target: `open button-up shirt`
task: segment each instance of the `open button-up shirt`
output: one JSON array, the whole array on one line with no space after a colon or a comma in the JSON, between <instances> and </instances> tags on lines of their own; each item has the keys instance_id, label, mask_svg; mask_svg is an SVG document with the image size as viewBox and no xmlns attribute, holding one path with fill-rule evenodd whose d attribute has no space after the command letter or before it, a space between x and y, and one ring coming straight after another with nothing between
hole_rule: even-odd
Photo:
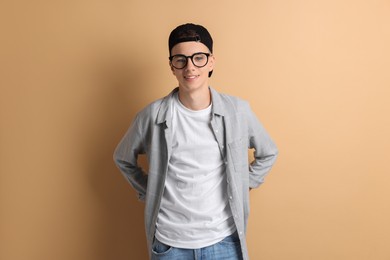
<instances>
[{"instance_id":1,"label":"open button-up shirt","mask_svg":"<svg viewBox=\"0 0 390 260\"><path fill-rule=\"evenodd\" d=\"M257 187L264 182L264 178L270 170L276 159L278 151L275 145L251 109L247 102L235 97L219 93L210 87L212 102L212 111L211 126L213 130L226 166L227 184L227 194L230 206L240 240L243 255L243 259L249 259L245 236L249 212L249 190ZM167 96L152 103L138 113L133 123L117 147L114 154L114 160L125 177L136 191L140 200L145 202L145 228L150 256L156 228L156 222L165 185L165 180L172 149L172 130L171 126L172 120L171 110L173 102L173 93L179 89L177 87ZM146 154L149 168L147 173L138 165L137 160L139 154ZM248 148L253 148L254 154L254 160L249 164L248 159Z\"/></svg>"}]
</instances>

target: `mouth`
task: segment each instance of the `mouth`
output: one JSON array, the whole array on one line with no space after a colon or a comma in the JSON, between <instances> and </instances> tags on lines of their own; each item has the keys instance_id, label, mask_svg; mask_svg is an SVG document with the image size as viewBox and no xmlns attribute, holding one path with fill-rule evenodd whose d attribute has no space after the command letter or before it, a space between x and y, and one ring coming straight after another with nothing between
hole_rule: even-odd
<instances>
[{"instance_id":1,"label":"mouth","mask_svg":"<svg viewBox=\"0 0 390 260\"><path fill-rule=\"evenodd\" d=\"M186 79L189 80L195 79L200 75L188 75L183 77Z\"/></svg>"}]
</instances>

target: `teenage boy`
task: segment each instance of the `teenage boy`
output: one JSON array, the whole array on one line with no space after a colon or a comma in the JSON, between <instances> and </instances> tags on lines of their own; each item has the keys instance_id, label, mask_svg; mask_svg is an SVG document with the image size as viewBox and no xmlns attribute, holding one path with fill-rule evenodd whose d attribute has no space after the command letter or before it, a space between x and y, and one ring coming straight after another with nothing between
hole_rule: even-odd
<instances>
[{"instance_id":1,"label":"teenage boy","mask_svg":"<svg viewBox=\"0 0 390 260\"><path fill-rule=\"evenodd\" d=\"M150 257L155 260L224 259L248 259L248 254L245 236L249 211L249 190L260 185L276 160L277 148L246 102L238 98L219 93L209 86L209 78L214 70L213 40L207 29L200 25L184 24L174 29L169 36L169 63L171 71L178 81L178 86L167 96L152 103L138 113L133 123L119 144L113 156L116 164L138 194L140 200L145 201L145 226ZM149 166L148 174L137 164L138 154L146 154ZM248 164L248 148L254 148L254 161Z\"/></svg>"}]
</instances>

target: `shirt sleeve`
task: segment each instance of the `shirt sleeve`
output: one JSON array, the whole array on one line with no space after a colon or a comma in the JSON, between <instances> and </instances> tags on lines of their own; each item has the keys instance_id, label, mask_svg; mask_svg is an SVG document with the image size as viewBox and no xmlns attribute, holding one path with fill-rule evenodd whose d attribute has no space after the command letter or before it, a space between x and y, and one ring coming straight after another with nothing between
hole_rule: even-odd
<instances>
[{"instance_id":1,"label":"shirt sleeve","mask_svg":"<svg viewBox=\"0 0 390 260\"><path fill-rule=\"evenodd\" d=\"M121 172L138 194L138 199L144 202L145 198L147 185L147 181L148 177L144 170L138 165L138 154L145 154L143 142L144 138L142 132L140 128L140 121L138 115L116 148L114 154L114 161L117 166Z\"/></svg>"},{"instance_id":2,"label":"shirt sleeve","mask_svg":"<svg viewBox=\"0 0 390 260\"><path fill-rule=\"evenodd\" d=\"M268 174L275 162L278 154L278 150L275 144L261 123L253 112L248 105L247 109L248 123L248 128L249 148L254 148L254 159L251 163L249 167L249 188L256 188L261 185L264 181L265 176Z\"/></svg>"}]
</instances>

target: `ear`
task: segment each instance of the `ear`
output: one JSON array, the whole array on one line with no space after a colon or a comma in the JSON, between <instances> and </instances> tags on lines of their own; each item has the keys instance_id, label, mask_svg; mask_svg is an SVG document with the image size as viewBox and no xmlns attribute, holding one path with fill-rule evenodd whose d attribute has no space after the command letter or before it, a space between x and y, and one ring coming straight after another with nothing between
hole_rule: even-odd
<instances>
[{"instance_id":1,"label":"ear","mask_svg":"<svg viewBox=\"0 0 390 260\"><path fill-rule=\"evenodd\" d=\"M215 61L216 63L215 57L214 55L210 55L209 57L208 68L209 66L209 71L213 71L215 66Z\"/></svg>"},{"instance_id":2,"label":"ear","mask_svg":"<svg viewBox=\"0 0 390 260\"><path fill-rule=\"evenodd\" d=\"M170 61L169 60L169 64L172 74L175 75L175 71Z\"/></svg>"}]
</instances>

